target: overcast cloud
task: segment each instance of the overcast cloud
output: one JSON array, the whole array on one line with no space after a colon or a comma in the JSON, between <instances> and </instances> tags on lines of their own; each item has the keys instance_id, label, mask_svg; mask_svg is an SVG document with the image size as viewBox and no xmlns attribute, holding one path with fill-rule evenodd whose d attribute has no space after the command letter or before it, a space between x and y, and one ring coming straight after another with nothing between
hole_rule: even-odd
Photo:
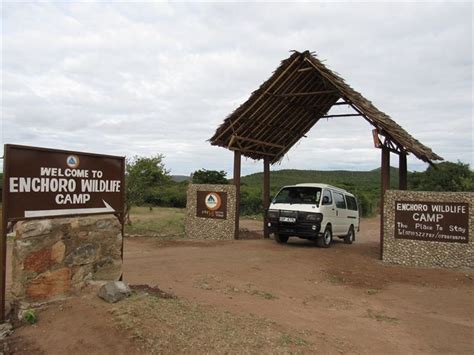
<instances>
[{"instance_id":1,"label":"overcast cloud","mask_svg":"<svg viewBox=\"0 0 474 355\"><path fill-rule=\"evenodd\" d=\"M225 149L211 146L207 141L224 118L243 102L274 70L292 49L313 51L331 68L343 76L347 82L395 120L411 134L447 160L473 163L472 84L473 55L472 40L472 5L468 3L446 4L250 4L54 3L4 3L2 10L2 143L22 144L130 156L164 153L166 165L173 174L188 174L199 168L225 170L232 174L232 153ZM380 166L379 150L373 148L370 126L359 117L321 120L275 168L368 170ZM262 170L261 162L243 161L243 174ZM424 170L426 165L411 156L409 170Z\"/></svg>"}]
</instances>

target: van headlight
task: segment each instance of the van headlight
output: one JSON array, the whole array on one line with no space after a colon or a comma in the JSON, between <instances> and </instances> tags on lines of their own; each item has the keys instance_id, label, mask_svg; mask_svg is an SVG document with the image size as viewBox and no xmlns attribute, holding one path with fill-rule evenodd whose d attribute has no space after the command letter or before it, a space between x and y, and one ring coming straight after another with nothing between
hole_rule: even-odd
<instances>
[{"instance_id":1,"label":"van headlight","mask_svg":"<svg viewBox=\"0 0 474 355\"><path fill-rule=\"evenodd\" d=\"M321 222L323 218L323 215L319 213L307 213L305 219L307 221L317 222Z\"/></svg>"},{"instance_id":2,"label":"van headlight","mask_svg":"<svg viewBox=\"0 0 474 355\"><path fill-rule=\"evenodd\" d=\"M269 219L278 219L279 217L279 210L268 210L268 211L267 215Z\"/></svg>"}]
</instances>

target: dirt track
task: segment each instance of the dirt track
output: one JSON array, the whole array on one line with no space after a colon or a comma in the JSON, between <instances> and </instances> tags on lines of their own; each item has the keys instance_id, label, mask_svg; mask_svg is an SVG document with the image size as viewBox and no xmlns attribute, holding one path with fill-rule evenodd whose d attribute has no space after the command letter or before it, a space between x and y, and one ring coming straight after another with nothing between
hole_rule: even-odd
<instances>
[{"instance_id":1,"label":"dirt track","mask_svg":"<svg viewBox=\"0 0 474 355\"><path fill-rule=\"evenodd\" d=\"M273 321L279 327L297 329L304 332L321 353L471 353L474 348L474 293L472 272L431 269L416 269L382 264L378 259L378 219L364 220L356 243L350 246L337 241L328 249L317 248L312 242L290 239L289 245L280 245L270 240L260 240L176 242L159 242L150 238L135 238L126 240L124 275L128 283L156 285L182 298L237 314L253 314ZM83 298L79 303L67 302L68 312L59 312L55 309L44 311L38 326L20 328L14 337L34 342L27 348L59 353L59 351L93 353L94 342L99 342L96 352L103 353L111 339L119 336L124 343L124 336L107 326L109 313L104 310L109 306L92 298ZM61 336L62 345L51 344L51 339L64 333L65 326L75 336L68 340ZM120 347L124 353L138 351L131 342ZM85 314L88 318L79 322L65 322ZM253 222L244 222L242 226L258 226ZM99 307L96 312L86 311L92 307ZM47 328L48 338L41 337ZM87 343L87 351L80 347ZM92 325L94 331L85 330Z\"/></svg>"}]
</instances>

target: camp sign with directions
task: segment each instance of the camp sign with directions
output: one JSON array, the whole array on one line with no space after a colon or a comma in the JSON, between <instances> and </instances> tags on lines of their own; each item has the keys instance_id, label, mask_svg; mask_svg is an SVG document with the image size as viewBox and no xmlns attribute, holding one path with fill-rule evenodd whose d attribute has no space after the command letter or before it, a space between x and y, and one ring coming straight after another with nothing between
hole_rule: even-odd
<instances>
[{"instance_id":1,"label":"camp sign with directions","mask_svg":"<svg viewBox=\"0 0 474 355\"><path fill-rule=\"evenodd\" d=\"M395 201L395 238L429 241L444 242L468 243L469 237L468 238L469 228L468 224L469 218L469 203L418 202L408 201Z\"/></svg>"},{"instance_id":2,"label":"camp sign with directions","mask_svg":"<svg viewBox=\"0 0 474 355\"><path fill-rule=\"evenodd\" d=\"M197 217L207 218L222 219L226 219L227 215L227 192L203 191L197 191L197 208L196 213Z\"/></svg>"},{"instance_id":3,"label":"camp sign with directions","mask_svg":"<svg viewBox=\"0 0 474 355\"><path fill-rule=\"evenodd\" d=\"M124 207L124 181L125 159L121 157L59 150L6 144L5 148L4 175L4 206L8 220L15 220L56 216L97 214L106 213L123 213Z\"/></svg>"}]
</instances>

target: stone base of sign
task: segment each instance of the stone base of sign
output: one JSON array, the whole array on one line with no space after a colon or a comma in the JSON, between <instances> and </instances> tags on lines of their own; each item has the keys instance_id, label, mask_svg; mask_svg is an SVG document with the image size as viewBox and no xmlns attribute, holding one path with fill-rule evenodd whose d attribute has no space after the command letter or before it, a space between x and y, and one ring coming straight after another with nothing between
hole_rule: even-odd
<instances>
[{"instance_id":1,"label":"stone base of sign","mask_svg":"<svg viewBox=\"0 0 474 355\"><path fill-rule=\"evenodd\" d=\"M90 280L118 280L121 274L122 265L121 254L122 236L120 224L116 216L98 216L24 221L18 222L15 226L15 235L13 249L12 295L15 300L34 303L48 301L62 298L80 289Z\"/></svg>"},{"instance_id":2,"label":"stone base of sign","mask_svg":"<svg viewBox=\"0 0 474 355\"><path fill-rule=\"evenodd\" d=\"M384 202L384 229L383 262L401 264L411 266L457 268L474 268L474 193L462 192L422 192L390 190L386 192ZM469 204L469 243L460 243L403 239L395 238L395 201L403 201L448 203L452 202Z\"/></svg>"},{"instance_id":3,"label":"stone base of sign","mask_svg":"<svg viewBox=\"0 0 474 355\"><path fill-rule=\"evenodd\" d=\"M236 190L234 185L193 184L188 186L187 197L187 208L185 224L185 232L188 239L200 239L227 240L234 239L235 229ZM227 208L226 219L221 219L197 217L197 199L198 191L204 191L223 192L227 193Z\"/></svg>"}]
</instances>

